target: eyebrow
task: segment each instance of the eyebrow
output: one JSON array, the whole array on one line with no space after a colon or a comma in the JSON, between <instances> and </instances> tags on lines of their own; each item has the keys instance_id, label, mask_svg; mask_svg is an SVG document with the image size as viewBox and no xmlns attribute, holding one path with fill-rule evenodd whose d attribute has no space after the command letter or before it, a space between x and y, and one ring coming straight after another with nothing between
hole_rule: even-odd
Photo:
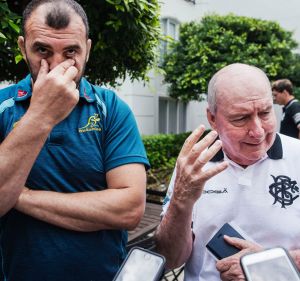
<instances>
[{"instance_id":1,"label":"eyebrow","mask_svg":"<svg viewBox=\"0 0 300 281\"><path fill-rule=\"evenodd\" d=\"M75 50L81 49L81 46L77 45L79 44L74 44L69 46L68 46L64 48L64 50L71 49L77 49Z\"/></svg>"},{"instance_id":2,"label":"eyebrow","mask_svg":"<svg viewBox=\"0 0 300 281\"><path fill-rule=\"evenodd\" d=\"M270 110L273 108L273 105L269 105L265 107L264 106L263 111Z\"/></svg>"},{"instance_id":3,"label":"eyebrow","mask_svg":"<svg viewBox=\"0 0 300 281\"><path fill-rule=\"evenodd\" d=\"M227 115L231 118L235 118L243 116L251 115L252 114L248 112L241 109L242 110L240 110L237 112L231 113L233 114L229 114ZM259 111L259 112L263 111L267 111L272 110L273 106L274 105L268 105L264 107L260 110Z\"/></svg>"},{"instance_id":4,"label":"eyebrow","mask_svg":"<svg viewBox=\"0 0 300 281\"><path fill-rule=\"evenodd\" d=\"M46 43L40 42L41 41L36 41L32 46L32 48L43 47L43 48L52 49L52 46ZM80 45L76 44L72 44L74 45L70 45L64 48L63 50L74 49L78 50L81 49Z\"/></svg>"},{"instance_id":5,"label":"eyebrow","mask_svg":"<svg viewBox=\"0 0 300 281\"><path fill-rule=\"evenodd\" d=\"M36 41L32 46L32 48L42 47L46 48L50 48L52 47L48 44L42 42Z\"/></svg>"}]
</instances>

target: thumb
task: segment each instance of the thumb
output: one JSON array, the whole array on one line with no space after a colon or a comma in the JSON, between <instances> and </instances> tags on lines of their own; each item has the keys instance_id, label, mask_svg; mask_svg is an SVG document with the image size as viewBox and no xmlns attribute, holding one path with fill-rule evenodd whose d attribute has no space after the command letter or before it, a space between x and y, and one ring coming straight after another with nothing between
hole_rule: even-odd
<instances>
[{"instance_id":1,"label":"thumb","mask_svg":"<svg viewBox=\"0 0 300 281\"><path fill-rule=\"evenodd\" d=\"M38 79L47 75L49 71L49 66L46 60L44 59L42 59L41 62L41 66L38 73L37 78Z\"/></svg>"},{"instance_id":2,"label":"thumb","mask_svg":"<svg viewBox=\"0 0 300 281\"><path fill-rule=\"evenodd\" d=\"M247 248L249 246L247 241L246 240L234 237L229 237L231 236L224 235L224 240L229 244L236 247L236 248L241 249Z\"/></svg>"}]
</instances>

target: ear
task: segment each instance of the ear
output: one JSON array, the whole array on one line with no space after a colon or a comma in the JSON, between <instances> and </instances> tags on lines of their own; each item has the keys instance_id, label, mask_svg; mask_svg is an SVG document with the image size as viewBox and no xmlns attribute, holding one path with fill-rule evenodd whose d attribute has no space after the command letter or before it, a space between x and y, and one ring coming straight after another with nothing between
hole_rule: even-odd
<instances>
[{"instance_id":1,"label":"ear","mask_svg":"<svg viewBox=\"0 0 300 281\"><path fill-rule=\"evenodd\" d=\"M91 49L92 42L91 39L88 39L87 42L87 51L86 62L88 62Z\"/></svg>"},{"instance_id":2,"label":"ear","mask_svg":"<svg viewBox=\"0 0 300 281\"><path fill-rule=\"evenodd\" d=\"M210 112L208 108L207 109L207 119L211 127L215 130L216 130L216 120L215 115L214 115Z\"/></svg>"},{"instance_id":3,"label":"ear","mask_svg":"<svg viewBox=\"0 0 300 281\"><path fill-rule=\"evenodd\" d=\"M25 38L23 36L19 36L18 39L18 41L17 42L20 49L23 57L25 61L27 61L25 47Z\"/></svg>"}]
</instances>

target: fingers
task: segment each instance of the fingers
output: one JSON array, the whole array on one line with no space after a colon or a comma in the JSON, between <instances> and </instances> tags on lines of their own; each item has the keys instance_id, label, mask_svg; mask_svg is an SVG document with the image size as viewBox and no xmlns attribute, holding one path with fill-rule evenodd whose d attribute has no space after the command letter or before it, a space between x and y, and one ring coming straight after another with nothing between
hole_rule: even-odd
<instances>
[{"instance_id":1,"label":"fingers","mask_svg":"<svg viewBox=\"0 0 300 281\"><path fill-rule=\"evenodd\" d=\"M183 146L179 155L179 158L187 158L187 162L194 163L198 157L197 162L202 166L208 162L217 152L221 148L222 144L219 140L213 144L218 135L216 131L211 131L204 137L199 141L199 139L203 134L206 128L201 124L186 140ZM210 147L208 151L202 154L201 153L208 148ZM200 154L200 158L198 158L199 156Z\"/></svg>"},{"instance_id":2,"label":"fingers","mask_svg":"<svg viewBox=\"0 0 300 281\"><path fill-rule=\"evenodd\" d=\"M212 159L221 148L222 146L222 142L218 139L215 143L211 144L215 139L218 133L214 132L210 132L205 138L194 147L196 160L194 160L193 168L193 172L195 173L199 173L206 163ZM207 180L226 169L228 167L228 163L227 161L223 161L217 165L203 172L202 178L206 181ZM206 148L210 145L211 145L207 150Z\"/></svg>"},{"instance_id":3,"label":"fingers","mask_svg":"<svg viewBox=\"0 0 300 281\"><path fill-rule=\"evenodd\" d=\"M205 129L204 125L200 125L199 127L194 130L190 136L186 139L179 155L181 157L182 157L189 153L193 147L199 140L199 139L202 135L204 133Z\"/></svg>"},{"instance_id":4,"label":"fingers","mask_svg":"<svg viewBox=\"0 0 300 281\"><path fill-rule=\"evenodd\" d=\"M46 60L42 59L41 62L41 66L38 73L37 78L38 79L42 79L48 74L49 70L49 66Z\"/></svg>"},{"instance_id":5,"label":"fingers","mask_svg":"<svg viewBox=\"0 0 300 281\"><path fill-rule=\"evenodd\" d=\"M216 268L220 273L221 280L225 281L226 280L245 280L242 270L240 266L240 259L238 256L234 255L234 256L226 258L221 260L216 263Z\"/></svg>"},{"instance_id":6,"label":"fingers","mask_svg":"<svg viewBox=\"0 0 300 281\"><path fill-rule=\"evenodd\" d=\"M215 139L217 134L213 134L209 134L200 142L196 145L194 146L193 151L194 156L196 159L196 163L195 167L198 168L198 166L202 167L204 165L215 156L216 153L220 150L222 146L222 142L219 140L212 144L212 143Z\"/></svg>"},{"instance_id":7,"label":"fingers","mask_svg":"<svg viewBox=\"0 0 300 281\"><path fill-rule=\"evenodd\" d=\"M246 240L234 237L230 237L226 235L224 235L224 240L228 243L238 248L239 249L243 250L243 249L251 251L257 251L262 250L262 247L259 245L253 242Z\"/></svg>"},{"instance_id":8,"label":"fingers","mask_svg":"<svg viewBox=\"0 0 300 281\"><path fill-rule=\"evenodd\" d=\"M216 131L213 130L210 132L197 143L196 143L192 149L193 152L197 152L205 150L207 148L213 144L216 139L218 135ZM217 151L221 148L221 142L217 143L218 148Z\"/></svg>"},{"instance_id":9,"label":"fingers","mask_svg":"<svg viewBox=\"0 0 300 281\"><path fill-rule=\"evenodd\" d=\"M58 75L64 75L67 70L72 66L74 66L75 62L73 59L68 59L64 61L59 64L53 69L52 70L51 72L56 73Z\"/></svg>"},{"instance_id":10,"label":"fingers","mask_svg":"<svg viewBox=\"0 0 300 281\"><path fill-rule=\"evenodd\" d=\"M228 235L224 235L224 240L231 245L232 245L238 248L238 249L242 249L249 248L250 244L251 243L247 241L239 238L227 236Z\"/></svg>"},{"instance_id":11,"label":"fingers","mask_svg":"<svg viewBox=\"0 0 300 281\"><path fill-rule=\"evenodd\" d=\"M77 74L78 74L78 69L76 67L72 66L71 66L65 71L64 75L67 80L73 80L75 79Z\"/></svg>"},{"instance_id":12,"label":"fingers","mask_svg":"<svg viewBox=\"0 0 300 281\"><path fill-rule=\"evenodd\" d=\"M231 263L226 261L224 258L223 260L221 260L217 261L216 265L216 269L220 272L224 272L229 270L231 266Z\"/></svg>"},{"instance_id":13,"label":"fingers","mask_svg":"<svg viewBox=\"0 0 300 281\"><path fill-rule=\"evenodd\" d=\"M203 173L202 178L205 182L206 181L216 175L220 173L228 167L229 163L226 161L220 163L214 167L209 169L204 172Z\"/></svg>"}]
</instances>

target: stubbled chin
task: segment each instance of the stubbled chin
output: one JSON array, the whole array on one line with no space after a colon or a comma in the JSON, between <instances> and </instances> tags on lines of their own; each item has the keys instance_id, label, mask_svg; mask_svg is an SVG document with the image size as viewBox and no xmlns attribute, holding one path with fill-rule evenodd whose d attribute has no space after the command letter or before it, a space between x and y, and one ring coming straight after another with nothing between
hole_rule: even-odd
<instances>
[{"instance_id":1,"label":"stubbled chin","mask_svg":"<svg viewBox=\"0 0 300 281\"><path fill-rule=\"evenodd\" d=\"M238 154L237 157L229 157L229 154L228 156L231 160L240 165L245 167L253 164L258 161L263 157L265 156L266 150L261 148L257 150L253 150L253 148L252 146L247 146L248 148L251 147L252 149L246 149L240 150L239 156Z\"/></svg>"}]
</instances>

